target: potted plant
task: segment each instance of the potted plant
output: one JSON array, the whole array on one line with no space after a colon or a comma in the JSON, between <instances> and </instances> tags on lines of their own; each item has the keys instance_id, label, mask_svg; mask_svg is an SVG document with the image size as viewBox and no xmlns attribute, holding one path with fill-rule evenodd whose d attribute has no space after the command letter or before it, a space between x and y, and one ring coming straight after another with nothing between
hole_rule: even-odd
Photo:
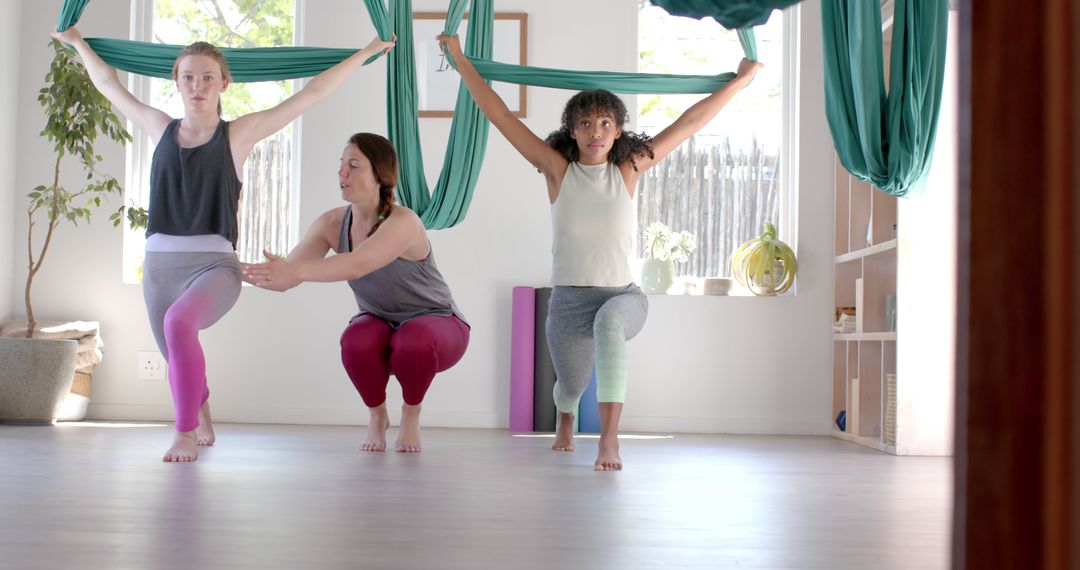
<instances>
[{"instance_id":1,"label":"potted plant","mask_svg":"<svg viewBox=\"0 0 1080 570\"><path fill-rule=\"evenodd\" d=\"M775 226L766 221L764 232L758 237L743 243L737 248L732 257L732 276L740 283L756 295L767 296L779 295L789 290L794 283L797 270L796 256L790 246L778 239Z\"/></svg>"},{"instance_id":2,"label":"potted plant","mask_svg":"<svg viewBox=\"0 0 1080 570\"><path fill-rule=\"evenodd\" d=\"M4 327L8 334L21 337L0 338L0 360L5 363L0 369L0 419L22 423L52 423L58 406L70 391L75 369L76 343L72 340L58 340L55 335L40 329L32 303L32 285L45 259L58 227L65 221L77 226L79 221L89 221L93 211L112 195L123 195L120 183L111 175L98 171L97 165L103 158L95 153L94 144L99 134L123 145L132 139L112 109L110 102L96 90L74 53L53 39L54 56L38 98L47 119L42 135L53 144L55 159L51 184L38 186L29 193L27 241L28 271L24 294L27 323L11 323ZM69 189L61 183L62 166L69 155L77 159L86 175L85 183L79 188ZM114 226L119 225L126 215L134 227L145 223L146 211L122 206L110 215ZM35 245L35 228L39 221L44 223L41 244Z\"/></svg>"},{"instance_id":3,"label":"potted plant","mask_svg":"<svg viewBox=\"0 0 1080 570\"><path fill-rule=\"evenodd\" d=\"M672 232L668 226L661 222L654 222L647 227L645 233L646 258L643 260L641 272L641 284L644 292L652 294L665 294L673 283L675 274L674 261L685 262L689 259L689 255L696 249L696 237L688 231Z\"/></svg>"}]
</instances>

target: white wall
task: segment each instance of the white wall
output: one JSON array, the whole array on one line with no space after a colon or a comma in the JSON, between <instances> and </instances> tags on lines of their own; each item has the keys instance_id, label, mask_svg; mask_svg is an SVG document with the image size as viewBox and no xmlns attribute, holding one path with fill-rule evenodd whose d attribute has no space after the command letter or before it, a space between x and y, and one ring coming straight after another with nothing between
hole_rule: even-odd
<instances>
[{"instance_id":1,"label":"white wall","mask_svg":"<svg viewBox=\"0 0 1080 570\"><path fill-rule=\"evenodd\" d=\"M897 300L898 327L897 360L897 453L902 454L927 455L952 455L954 444L954 420L956 353L956 296L950 293L957 291L957 222L959 218L957 202L958 102L959 16L956 11L950 11L942 100L931 167L924 191L918 195L898 201L899 234Z\"/></svg>"},{"instance_id":2,"label":"white wall","mask_svg":"<svg viewBox=\"0 0 1080 570\"><path fill-rule=\"evenodd\" d=\"M17 97L20 85L25 84L27 70L19 68L20 54L20 38L19 27L22 2L4 3L0 11L0 62L0 68L14 70L19 80L0 83L0 164L0 323L10 318L15 304L16 289L12 275L14 267L17 240L14 226L16 203L15 196L27 193L21 187L17 187L15 170L17 142L16 136L19 110Z\"/></svg>"},{"instance_id":3,"label":"white wall","mask_svg":"<svg viewBox=\"0 0 1080 570\"><path fill-rule=\"evenodd\" d=\"M804 3L803 101L798 235L801 273L797 298L651 297L650 323L630 347L632 377L623 425L631 430L828 433L830 424L832 177L831 146L823 114L818 9L816 0ZM437 378L424 404L427 426L506 427L507 419L511 286L547 284L550 263L550 228L543 180L494 129L469 216L460 227L432 233L438 262L473 327L471 346L460 364ZM343 284L308 284L282 295L246 288L233 311L203 335L215 415L221 421L340 423L366 423L366 412L340 366L336 338L356 307ZM135 352L154 348L138 287L120 284L120 233L101 220L89 227L63 233L37 292L42 316L101 319L107 354L96 375L90 413L96 418L164 420L173 416L165 383L135 380ZM532 65L581 69L634 70L636 55L636 3L617 0L595 2L500 0L498 10L529 12L529 61ZM385 66L379 61L349 80L342 90L302 119L301 221L305 224L325 209L338 205L335 168L341 147L350 133L363 129L385 134ZM353 0L310 0L304 18L306 44L330 47L362 47L374 33L361 6ZM127 37L128 0L99 0L89 5L79 26L89 36ZM569 92L530 87L528 125L542 135L554 128ZM41 125L27 123L19 132L28 142L20 149L18 178L23 185L45 167L46 143L34 139ZM421 133L430 181L438 174L450 121L424 118ZM53 26L60 1L53 0L40 10L23 14L24 29L45 31ZM106 168L123 173L123 150L105 148ZM442 0L417 0L414 10L445 10ZM42 70L46 59L30 51L23 66ZM19 104L25 114L34 103L31 89L22 89ZM391 405L401 402L396 388L391 389Z\"/></svg>"}]
</instances>

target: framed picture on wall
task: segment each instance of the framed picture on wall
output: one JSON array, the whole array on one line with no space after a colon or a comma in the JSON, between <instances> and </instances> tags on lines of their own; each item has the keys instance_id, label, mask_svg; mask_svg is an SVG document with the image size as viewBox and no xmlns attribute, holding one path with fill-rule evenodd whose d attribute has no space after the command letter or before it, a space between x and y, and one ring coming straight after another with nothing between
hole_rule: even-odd
<instances>
[{"instance_id":1,"label":"framed picture on wall","mask_svg":"<svg viewBox=\"0 0 1080 570\"><path fill-rule=\"evenodd\" d=\"M447 17L445 12L414 12L413 17L419 112L419 117L452 117L460 85L460 77L447 61L441 51L436 38L442 31ZM499 62L527 66L527 13L495 12L494 17L493 46L492 60ZM492 86L516 117L525 117L527 108L526 86L493 81ZM463 48L467 40L467 22L463 20L458 32ZM465 19L470 16L466 12Z\"/></svg>"}]
</instances>

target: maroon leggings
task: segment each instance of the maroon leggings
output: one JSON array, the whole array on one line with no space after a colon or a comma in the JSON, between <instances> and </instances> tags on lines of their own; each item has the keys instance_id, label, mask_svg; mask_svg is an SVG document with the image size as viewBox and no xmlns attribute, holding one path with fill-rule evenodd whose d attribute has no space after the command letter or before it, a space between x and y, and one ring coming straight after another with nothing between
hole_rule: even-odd
<instances>
[{"instance_id":1,"label":"maroon leggings","mask_svg":"<svg viewBox=\"0 0 1080 570\"><path fill-rule=\"evenodd\" d=\"M352 320L341 336L342 361L351 380L367 406L371 408L377 407L385 402L389 375L393 372L401 386L404 402L410 405L417 405L421 403L436 373L445 371L458 362L467 348L470 334L469 326L455 316L424 315L409 320L395 330L386 321L372 315L362 315Z\"/></svg>"}]
</instances>

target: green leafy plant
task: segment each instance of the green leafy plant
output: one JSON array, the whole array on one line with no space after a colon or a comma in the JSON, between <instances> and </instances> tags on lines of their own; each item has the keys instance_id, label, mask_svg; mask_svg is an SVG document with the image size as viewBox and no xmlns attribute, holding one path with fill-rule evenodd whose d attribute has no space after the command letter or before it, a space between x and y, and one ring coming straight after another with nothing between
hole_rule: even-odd
<instances>
[{"instance_id":1,"label":"green leafy plant","mask_svg":"<svg viewBox=\"0 0 1080 570\"><path fill-rule=\"evenodd\" d=\"M696 248L696 237L688 231L672 232L668 226L661 222L654 222L646 228L644 239L646 243L646 258L663 261L670 260L684 262L688 261L690 255Z\"/></svg>"},{"instance_id":2,"label":"green leafy plant","mask_svg":"<svg viewBox=\"0 0 1080 570\"><path fill-rule=\"evenodd\" d=\"M103 157L95 153L94 144L99 134L121 144L129 142L132 138L113 111L110 103L92 84L82 65L76 61L75 55L58 41L51 41L55 54L46 77L46 86L39 91L38 101L48 120L41 134L54 144L55 159L52 184L36 186L28 195L28 272L24 295L28 324L26 336L31 337L37 325L33 310L31 293L34 278L41 268L58 226L65 221L78 225L79 221L89 221L93 211L112 195L122 196L121 184L112 176L98 171L97 166ZM62 164L67 156L76 157L86 174L86 181L82 188L70 190L61 183ZM146 225L146 210L139 208L127 208L123 205L109 216L114 226L118 226L126 217L133 228ZM45 225L45 238L35 256L34 230L36 222L43 214Z\"/></svg>"},{"instance_id":3,"label":"green leafy plant","mask_svg":"<svg viewBox=\"0 0 1080 570\"><path fill-rule=\"evenodd\" d=\"M797 261L793 250L785 243L777 238L776 226L766 222L764 231L759 237L743 243L734 253L732 259L732 276L756 295L768 296L781 294L789 290L794 283L797 270Z\"/></svg>"}]
</instances>

